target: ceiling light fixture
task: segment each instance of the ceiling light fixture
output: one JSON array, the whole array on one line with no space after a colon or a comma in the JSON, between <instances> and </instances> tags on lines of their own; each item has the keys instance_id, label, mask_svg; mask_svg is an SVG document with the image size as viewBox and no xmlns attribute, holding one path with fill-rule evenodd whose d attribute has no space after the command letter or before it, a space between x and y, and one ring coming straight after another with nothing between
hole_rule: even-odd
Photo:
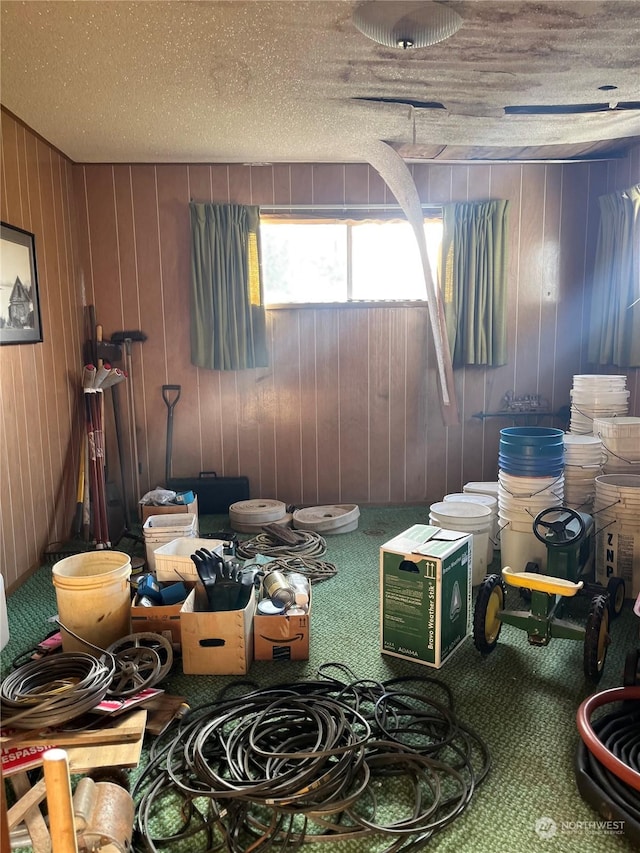
<instances>
[{"instance_id":1,"label":"ceiling light fixture","mask_svg":"<svg viewBox=\"0 0 640 853\"><path fill-rule=\"evenodd\" d=\"M464 22L460 15L443 3L433 1L427 2L402 2L402 0L370 0L356 7L353 17L353 21L357 29L366 36L376 42L387 47L406 49L426 47L445 40L455 34Z\"/></svg>"}]
</instances>

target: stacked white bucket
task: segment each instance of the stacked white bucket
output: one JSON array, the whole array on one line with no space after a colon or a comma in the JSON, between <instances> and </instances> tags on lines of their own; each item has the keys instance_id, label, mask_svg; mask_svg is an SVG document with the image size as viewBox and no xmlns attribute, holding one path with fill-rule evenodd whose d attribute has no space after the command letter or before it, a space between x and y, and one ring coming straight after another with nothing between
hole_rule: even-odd
<instances>
[{"instance_id":1,"label":"stacked white bucket","mask_svg":"<svg viewBox=\"0 0 640 853\"><path fill-rule=\"evenodd\" d=\"M547 550L544 544L533 534L533 523L536 516L547 508L562 505L564 497L564 437L561 430L541 427L512 427L501 430L499 459L498 490L499 521L501 532L501 565L517 572L525 571L529 562L537 563L541 570L546 569Z\"/></svg>"},{"instance_id":2,"label":"stacked white bucket","mask_svg":"<svg viewBox=\"0 0 640 853\"><path fill-rule=\"evenodd\" d=\"M454 500L452 496L446 496L443 501L432 504L430 508L429 523L446 530L456 531L473 535L473 544L472 585L477 585L482 582L487 573L488 566L493 557L493 545L490 537L493 523L493 511L491 507L480 503L467 500L468 496L463 496L462 500Z\"/></svg>"},{"instance_id":3,"label":"stacked white bucket","mask_svg":"<svg viewBox=\"0 0 640 853\"><path fill-rule=\"evenodd\" d=\"M595 434L593 427L593 419L600 418L618 417L627 415L629 392L626 388L626 375L599 375L573 375L573 386L570 393L571 401L570 434Z\"/></svg>"},{"instance_id":4,"label":"stacked white bucket","mask_svg":"<svg viewBox=\"0 0 640 853\"><path fill-rule=\"evenodd\" d=\"M595 479L603 473L604 455L602 441L598 436L566 433L564 437L565 464L564 471L564 495L565 505L576 510L591 513L595 495Z\"/></svg>"},{"instance_id":5,"label":"stacked white bucket","mask_svg":"<svg viewBox=\"0 0 640 853\"><path fill-rule=\"evenodd\" d=\"M499 522L501 534L501 568L508 566L514 571L525 571L528 562L536 562L541 570L546 569L547 547L533 534L533 520L542 510L563 504L564 494L564 475L530 478L512 475L499 470Z\"/></svg>"},{"instance_id":6,"label":"stacked white bucket","mask_svg":"<svg viewBox=\"0 0 640 853\"><path fill-rule=\"evenodd\" d=\"M594 511L597 522L596 549L596 574L598 582L605 584L611 576L622 577L626 584L626 598L640 596L640 474L606 474L597 478Z\"/></svg>"}]
</instances>

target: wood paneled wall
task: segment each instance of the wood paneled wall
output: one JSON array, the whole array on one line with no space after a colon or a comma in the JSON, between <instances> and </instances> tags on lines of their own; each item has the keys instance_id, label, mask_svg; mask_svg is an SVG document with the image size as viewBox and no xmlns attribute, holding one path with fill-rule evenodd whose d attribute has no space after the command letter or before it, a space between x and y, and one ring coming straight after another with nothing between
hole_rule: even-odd
<instances>
[{"instance_id":1,"label":"wood paneled wall","mask_svg":"<svg viewBox=\"0 0 640 853\"><path fill-rule=\"evenodd\" d=\"M462 423L445 429L440 416L432 343L424 307L331 308L275 310L268 313L271 366L267 369L227 373L196 369L189 359L189 199L274 204L323 203L377 203L391 200L380 177L366 165L71 165L65 157L3 111L1 205L3 220L36 233L44 340L40 345L0 347L0 513L2 521L0 568L10 588L36 566L47 543L67 538L73 512L78 448L82 422L78 398L81 362L83 305L93 304L107 337L118 330L141 329L149 336L144 344L134 344L132 376L143 491L163 483L167 413L161 395L161 384L180 383L183 392L175 414L173 474L189 476L208 469L250 476L253 495L306 504L354 500L360 503L430 502L472 480L494 479L501 421L473 419L476 411L495 409L506 390L544 394L555 408L567 402L572 374L592 370L585 360L589 273L595 252L598 195L640 181L640 148L616 163L583 165L413 166L414 176L424 202L501 197L511 200L509 258L509 364L497 369L469 368L455 372ZM633 414L640 414L639 371L629 371ZM126 487L133 504L132 469ZM110 476L117 480L117 465L112 458Z\"/></svg>"},{"instance_id":2,"label":"wood paneled wall","mask_svg":"<svg viewBox=\"0 0 640 853\"><path fill-rule=\"evenodd\" d=\"M620 191L640 183L640 144L630 151L627 157L607 164L606 193ZM627 386L631 392L629 402L629 413L634 416L640 416L640 368L625 370L627 377ZM617 368L610 371L617 372Z\"/></svg>"},{"instance_id":3,"label":"wood paneled wall","mask_svg":"<svg viewBox=\"0 0 640 853\"><path fill-rule=\"evenodd\" d=\"M269 369L228 372L203 371L189 364L189 200L262 204L373 203L392 201L380 176L366 165L300 164L265 166L223 165L92 165L75 167L81 251L88 301L93 302L106 333L130 328L144 330L148 341L134 347L135 412L143 491L164 482L166 411L161 395L162 383L181 384L183 393L174 413L173 474L190 477L205 469L226 475L247 474L253 495L298 504L341 502L375 503L432 501L472 480L495 479L499 431L506 421L474 419L473 413L497 409L505 392L543 394L554 409L568 403L573 373L585 372L588 305L586 281L596 248L597 196L632 173L634 159L622 164L411 166L423 203L500 198L510 199L509 280L509 364L496 369L470 368L455 371L461 424L447 429L441 419L427 311L422 307L283 308L267 312L271 357Z\"/></svg>"},{"instance_id":4,"label":"wood paneled wall","mask_svg":"<svg viewBox=\"0 0 640 853\"><path fill-rule=\"evenodd\" d=\"M34 233L38 271L43 342L29 345L7 345L0 347L0 511L1 521L0 570L9 589L40 564L41 555L48 543L66 539L70 531L81 427L81 401L78 395L82 363L81 346L82 291L76 265L77 245L70 161L3 111L2 116L2 178L0 190L0 205L2 221Z\"/></svg>"}]
</instances>

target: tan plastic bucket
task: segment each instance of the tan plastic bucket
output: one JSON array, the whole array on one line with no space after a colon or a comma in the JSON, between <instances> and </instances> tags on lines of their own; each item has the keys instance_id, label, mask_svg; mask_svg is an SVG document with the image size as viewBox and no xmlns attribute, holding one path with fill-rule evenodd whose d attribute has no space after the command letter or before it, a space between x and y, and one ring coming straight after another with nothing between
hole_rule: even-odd
<instances>
[{"instance_id":1,"label":"tan plastic bucket","mask_svg":"<svg viewBox=\"0 0 640 853\"><path fill-rule=\"evenodd\" d=\"M67 557L54 564L52 571L53 584L55 588L59 619L62 625L100 649L105 649L115 641L130 634L130 618L131 600L129 582L131 571L130 555L115 551L98 551ZM86 645L62 629L63 651L76 651L98 655L98 651Z\"/></svg>"}]
</instances>

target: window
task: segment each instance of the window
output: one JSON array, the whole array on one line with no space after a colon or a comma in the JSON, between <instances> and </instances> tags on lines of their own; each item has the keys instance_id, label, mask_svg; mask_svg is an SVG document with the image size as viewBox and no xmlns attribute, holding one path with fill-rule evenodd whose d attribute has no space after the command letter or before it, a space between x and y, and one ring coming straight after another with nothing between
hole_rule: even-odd
<instances>
[{"instance_id":1,"label":"window","mask_svg":"<svg viewBox=\"0 0 640 853\"><path fill-rule=\"evenodd\" d=\"M262 215L260 228L264 298L266 305L293 303L344 303L360 301L389 301L426 300L425 286L419 251L412 227L407 221L394 219L361 219L271 217ZM432 275L437 281L437 270L442 234L442 218L425 218L425 234Z\"/></svg>"}]
</instances>

